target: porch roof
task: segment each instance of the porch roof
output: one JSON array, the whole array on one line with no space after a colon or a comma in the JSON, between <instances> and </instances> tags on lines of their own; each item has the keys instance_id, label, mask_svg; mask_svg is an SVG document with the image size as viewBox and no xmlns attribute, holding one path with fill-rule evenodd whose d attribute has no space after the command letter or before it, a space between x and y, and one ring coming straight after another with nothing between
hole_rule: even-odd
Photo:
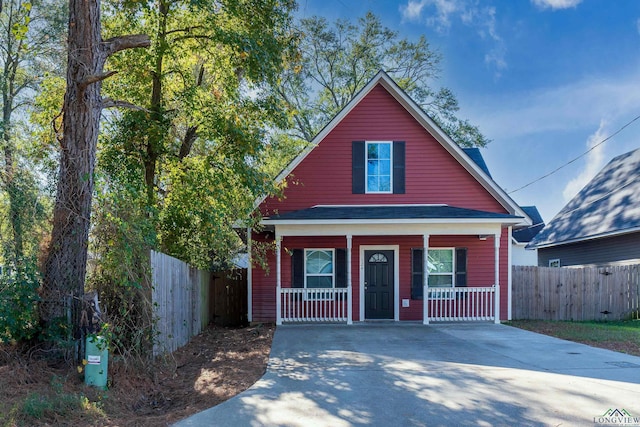
<instances>
[{"instance_id":1,"label":"porch roof","mask_svg":"<svg viewBox=\"0 0 640 427\"><path fill-rule=\"evenodd\" d=\"M433 222L466 222L499 223L509 225L520 223L524 220L522 216L476 210L444 205L318 205L310 208L274 215L263 219L263 224L268 225L291 224L304 224L333 223L337 222L346 223L371 223L404 222L412 223Z\"/></svg>"}]
</instances>

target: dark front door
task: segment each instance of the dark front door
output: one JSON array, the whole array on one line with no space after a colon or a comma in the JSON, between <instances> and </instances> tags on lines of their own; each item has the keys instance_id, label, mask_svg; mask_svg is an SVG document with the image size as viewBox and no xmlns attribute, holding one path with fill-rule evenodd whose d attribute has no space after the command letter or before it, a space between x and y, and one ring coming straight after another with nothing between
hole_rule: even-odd
<instances>
[{"instance_id":1,"label":"dark front door","mask_svg":"<svg viewBox=\"0 0 640 427\"><path fill-rule=\"evenodd\" d=\"M365 250L365 319L394 319L394 252L391 250Z\"/></svg>"}]
</instances>

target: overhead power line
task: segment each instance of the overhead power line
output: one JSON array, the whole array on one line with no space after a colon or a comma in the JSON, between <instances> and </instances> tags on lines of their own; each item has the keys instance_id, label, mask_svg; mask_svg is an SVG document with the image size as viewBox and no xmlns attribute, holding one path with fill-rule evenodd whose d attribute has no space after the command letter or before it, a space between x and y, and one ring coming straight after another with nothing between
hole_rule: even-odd
<instances>
[{"instance_id":1,"label":"overhead power line","mask_svg":"<svg viewBox=\"0 0 640 427\"><path fill-rule=\"evenodd\" d=\"M565 163L548 173L512 191L508 192L508 194L512 194L530 186L558 172L558 171L571 164L583 157L592 151L596 148L612 138L639 119L640 119L640 114L628 122L612 134L608 136L575 158Z\"/></svg>"}]
</instances>

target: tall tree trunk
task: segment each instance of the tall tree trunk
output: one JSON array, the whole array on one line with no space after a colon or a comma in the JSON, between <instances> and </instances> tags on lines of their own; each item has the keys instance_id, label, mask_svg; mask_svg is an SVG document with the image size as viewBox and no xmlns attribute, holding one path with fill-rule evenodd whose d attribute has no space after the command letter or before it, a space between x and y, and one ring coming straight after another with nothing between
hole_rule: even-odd
<instances>
[{"instance_id":1,"label":"tall tree trunk","mask_svg":"<svg viewBox=\"0 0 640 427\"><path fill-rule=\"evenodd\" d=\"M145 180L147 195L147 203L149 207L155 206L157 190L156 187L156 181L157 163L162 151L164 134L162 131L165 126L164 121L164 116L165 112L162 100L164 72L163 70L164 56L168 46L167 37L167 21L170 8L170 3L165 0L159 0L157 3L159 19L156 35L157 45L155 53L155 62L152 74L152 90L150 103L151 119L152 121L151 126L154 132L150 132L147 137L146 156L144 159L145 175Z\"/></svg>"},{"instance_id":2,"label":"tall tree trunk","mask_svg":"<svg viewBox=\"0 0 640 427\"><path fill-rule=\"evenodd\" d=\"M55 326L65 315L63 303L69 293L83 294L85 280L92 197L94 185L94 172L99 123L102 107L102 100L100 95L101 81L114 73L103 73L104 62L111 54L124 49L150 46L149 37L142 35L123 36L103 41L101 37L100 0L69 0L67 84L63 107L64 112L59 175L53 221L52 237L47 258L45 262L43 283L44 295L41 311L41 317L46 326Z\"/></svg>"}]
</instances>

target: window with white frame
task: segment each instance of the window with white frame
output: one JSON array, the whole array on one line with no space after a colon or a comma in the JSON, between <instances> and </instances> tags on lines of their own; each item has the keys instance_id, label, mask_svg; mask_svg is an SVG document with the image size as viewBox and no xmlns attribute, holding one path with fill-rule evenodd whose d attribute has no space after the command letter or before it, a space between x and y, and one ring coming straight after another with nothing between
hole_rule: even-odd
<instances>
[{"instance_id":1,"label":"window with white frame","mask_svg":"<svg viewBox=\"0 0 640 427\"><path fill-rule=\"evenodd\" d=\"M366 193L391 193L393 189L392 176L393 176L392 145L392 141L372 141L366 143Z\"/></svg>"},{"instance_id":2,"label":"window with white frame","mask_svg":"<svg viewBox=\"0 0 640 427\"><path fill-rule=\"evenodd\" d=\"M560 259L550 259L549 262L549 267L560 267Z\"/></svg>"},{"instance_id":3,"label":"window with white frame","mask_svg":"<svg viewBox=\"0 0 640 427\"><path fill-rule=\"evenodd\" d=\"M428 284L430 291L430 296L452 297L451 292L446 292L446 288L453 288L455 280L455 260L453 247L452 248L429 249L427 262L429 275L428 276ZM433 288L445 288L445 289L433 290Z\"/></svg>"},{"instance_id":4,"label":"window with white frame","mask_svg":"<svg viewBox=\"0 0 640 427\"><path fill-rule=\"evenodd\" d=\"M305 249L305 288L333 288L335 283L334 276L334 249Z\"/></svg>"}]
</instances>

